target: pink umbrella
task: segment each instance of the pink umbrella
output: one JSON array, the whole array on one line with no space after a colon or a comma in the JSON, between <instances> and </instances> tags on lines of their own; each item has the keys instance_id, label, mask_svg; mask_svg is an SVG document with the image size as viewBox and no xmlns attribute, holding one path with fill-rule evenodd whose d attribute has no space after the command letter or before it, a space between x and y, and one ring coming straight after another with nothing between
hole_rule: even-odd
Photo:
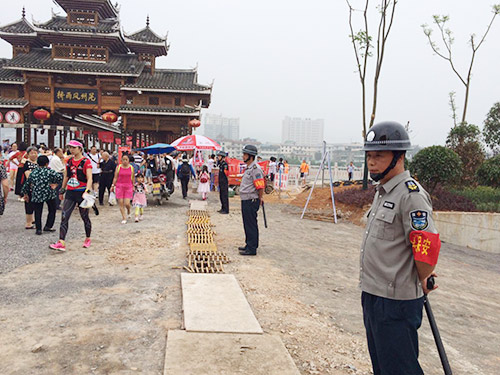
<instances>
[{"instance_id":1,"label":"pink umbrella","mask_svg":"<svg viewBox=\"0 0 500 375\"><path fill-rule=\"evenodd\" d=\"M180 151L205 150L221 150L222 148L218 143L207 137L199 135L187 135L189 136L184 136L178 139L171 143L171 145Z\"/></svg>"}]
</instances>

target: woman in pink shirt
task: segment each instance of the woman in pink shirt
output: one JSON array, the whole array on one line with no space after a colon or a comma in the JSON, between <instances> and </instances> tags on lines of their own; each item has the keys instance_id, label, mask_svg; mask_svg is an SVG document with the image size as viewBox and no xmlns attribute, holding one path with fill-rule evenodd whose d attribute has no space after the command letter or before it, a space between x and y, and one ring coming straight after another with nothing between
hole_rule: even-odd
<instances>
[{"instance_id":1,"label":"woman in pink shirt","mask_svg":"<svg viewBox=\"0 0 500 375\"><path fill-rule=\"evenodd\" d=\"M135 179L134 167L130 163L129 154L123 154L121 164L116 169L111 191L115 192L119 205L122 216L122 224L127 224L127 217L130 218L131 212L131 201L133 197L133 194Z\"/></svg>"}]
</instances>

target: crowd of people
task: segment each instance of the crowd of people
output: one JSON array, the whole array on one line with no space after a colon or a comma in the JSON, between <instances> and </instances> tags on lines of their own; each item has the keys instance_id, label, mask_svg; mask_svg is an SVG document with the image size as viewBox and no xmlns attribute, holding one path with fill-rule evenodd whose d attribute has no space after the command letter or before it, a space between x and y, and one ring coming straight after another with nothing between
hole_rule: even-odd
<instances>
[{"instance_id":1,"label":"crowd of people","mask_svg":"<svg viewBox=\"0 0 500 375\"><path fill-rule=\"evenodd\" d=\"M59 230L59 241L49 246L55 250L64 251L66 237L69 227L69 219L77 206L85 229L84 247L90 247L92 226L89 214L90 209L99 214L98 205L118 205L121 216L121 223L126 224L134 214L135 223L144 219L144 209L147 205L147 194L152 192L153 178L163 172L173 185L181 188L183 198L187 199L190 181L198 180L198 194L206 201L208 193L214 189L214 175L213 170L219 163L212 154L204 165L197 164L186 154L175 151L169 154L147 155L139 151L133 151L120 155L116 152L111 153L93 146L86 150L80 140L71 140L65 149L59 148L50 149L43 144L29 146L23 142L11 144L7 141L3 141L0 156L0 179L1 185L0 214L3 214L9 192L13 192L24 205L26 230L34 229L37 235L58 230L54 227L57 211L61 211L61 224ZM223 200L221 212L228 213L227 197ZM42 218L44 206L47 206L48 213L44 224ZM223 169L223 173L227 173L227 163Z\"/></svg>"},{"instance_id":2,"label":"crowd of people","mask_svg":"<svg viewBox=\"0 0 500 375\"><path fill-rule=\"evenodd\" d=\"M183 199L187 199L190 181L197 181L197 190L202 200L206 200L209 192L215 190L218 184L221 207L218 213L229 214L228 183L229 167L226 161L226 153L222 151L212 154L204 161L186 153L174 152L155 155L134 151L120 155L116 152L100 151L95 145L86 150L80 140L71 140L65 149L57 148L49 149L45 144L29 146L23 142L10 144L3 140L0 168L0 176L3 198L0 203L0 214L3 213L9 192L13 192L24 205L26 230L34 229L37 235L57 231L54 227L57 211L61 211L61 222L59 230L59 240L50 247L55 250L64 251L70 217L77 206L84 225L85 233L84 247L90 247L92 226L89 214L90 209L99 214L98 205L118 205L122 224L126 224L134 217L135 223L144 220L144 209L147 205L147 195L153 191L153 179L161 173L167 176L167 182L180 188ZM281 173L286 173L289 168L286 160L270 157L268 178L272 181ZM304 182L309 170L305 159L300 168L301 176ZM42 218L45 205L48 212L44 224Z\"/></svg>"}]
</instances>

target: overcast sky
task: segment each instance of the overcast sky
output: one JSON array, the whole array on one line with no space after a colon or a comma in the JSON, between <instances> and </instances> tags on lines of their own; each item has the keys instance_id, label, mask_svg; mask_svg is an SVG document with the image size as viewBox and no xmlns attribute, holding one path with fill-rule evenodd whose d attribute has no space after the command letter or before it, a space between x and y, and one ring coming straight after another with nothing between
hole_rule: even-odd
<instances>
[{"instance_id":1,"label":"overcast sky","mask_svg":"<svg viewBox=\"0 0 500 375\"><path fill-rule=\"evenodd\" d=\"M282 119L286 116L325 118L325 140L331 143L361 141L360 85L349 38L348 9L344 0L254 0L250 1L230 0L165 0L120 0L120 18L124 29L128 34L144 27L146 16L150 15L152 29L160 35L169 34L170 54L157 60L157 66L168 68L190 68L199 65L199 83L209 84L215 79L210 112L240 118L240 135L266 141L280 141ZM451 18L450 25L456 36L455 46L457 66L462 72L467 68L470 58L469 33L482 35L491 17L491 0L460 1L454 0L399 1L395 23L388 44L381 80L377 120L395 120L405 124L410 120L413 142L425 146L444 143L451 124L448 93L456 90L459 109L463 106L464 87L445 62L433 54L420 27L423 23L431 23L433 14L448 14ZM500 99L500 75L498 69L500 58L500 16L478 53L471 90L468 121L481 126L490 107ZM51 0L25 0L21 3L12 2L1 10L0 24L4 25L20 18L22 3L26 6L27 18L45 22L51 17L51 8L64 14ZM11 57L11 45L0 40L0 57ZM353 5L361 8L364 1L352 0Z\"/></svg>"}]
</instances>

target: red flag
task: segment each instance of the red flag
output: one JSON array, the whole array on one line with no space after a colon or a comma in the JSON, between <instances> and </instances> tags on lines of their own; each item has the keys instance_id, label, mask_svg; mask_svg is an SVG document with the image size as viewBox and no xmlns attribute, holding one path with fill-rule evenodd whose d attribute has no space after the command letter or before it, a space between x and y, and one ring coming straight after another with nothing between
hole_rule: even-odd
<instances>
[{"instance_id":1,"label":"red flag","mask_svg":"<svg viewBox=\"0 0 500 375\"><path fill-rule=\"evenodd\" d=\"M412 231L409 236L410 241L412 244L412 248L414 255L414 259L421 262L426 263L432 266L436 265L438 260L439 253L441 246L441 242L438 234L428 232L420 231Z\"/></svg>"}]
</instances>

